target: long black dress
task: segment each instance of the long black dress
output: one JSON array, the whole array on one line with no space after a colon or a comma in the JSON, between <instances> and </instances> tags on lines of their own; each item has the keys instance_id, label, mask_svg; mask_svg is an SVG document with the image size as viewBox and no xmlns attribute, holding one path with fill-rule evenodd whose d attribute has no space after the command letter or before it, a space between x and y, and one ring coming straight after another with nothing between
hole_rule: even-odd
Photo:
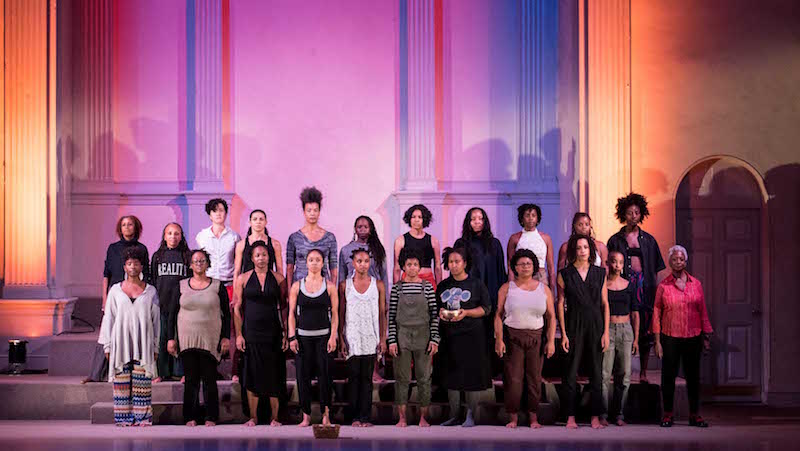
<instances>
[{"instance_id":1,"label":"long black dress","mask_svg":"<svg viewBox=\"0 0 800 451\"><path fill-rule=\"evenodd\" d=\"M281 348L282 332L282 324L280 318L280 287L271 271L267 271L263 291L258 278L257 273L253 271L244 287L242 297L245 312L242 333L246 341L243 378L243 386L248 390L259 396L278 397L285 386L285 380L282 373L279 369L279 365L286 365Z\"/></svg>"}]
</instances>

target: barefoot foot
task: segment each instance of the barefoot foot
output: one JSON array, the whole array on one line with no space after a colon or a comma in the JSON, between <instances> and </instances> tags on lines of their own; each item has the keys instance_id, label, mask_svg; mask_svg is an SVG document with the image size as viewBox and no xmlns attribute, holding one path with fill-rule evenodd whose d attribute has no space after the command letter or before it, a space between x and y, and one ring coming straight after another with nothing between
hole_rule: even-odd
<instances>
[{"instance_id":1,"label":"barefoot foot","mask_svg":"<svg viewBox=\"0 0 800 451\"><path fill-rule=\"evenodd\" d=\"M255 427L257 424L257 419L253 418L249 419L244 425L247 427Z\"/></svg>"},{"instance_id":2,"label":"barefoot foot","mask_svg":"<svg viewBox=\"0 0 800 451\"><path fill-rule=\"evenodd\" d=\"M303 414L303 418L302 422L297 426L302 427L309 427L311 424L311 418L309 415L305 414Z\"/></svg>"},{"instance_id":3,"label":"barefoot foot","mask_svg":"<svg viewBox=\"0 0 800 451\"><path fill-rule=\"evenodd\" d=\"M195 427L197 424L197 422L193 420L189 421L186 424L187 427Z\"/></svg>"},{"instance_id":4,"label":"barefoot foot","mask_svg":"<svg viewBox=\"0 0 800 451\"><path fill-rule=\"evenodd\" d=\"M205 426L208 427L212 427L216 426L216 422L208 420L206 421L205 422Z\"/></svg>"},{"instance_id":5,"label":"barefoot foot","mask_svg":"<svg viewBox=\"0 0 800 451\"><path fill-rule=\"evenodd\" d=\"M430 425L424 417L425 416L421 417L419 423L419 427L426 428L430 427Z\"/></svg>"},{"instance_id":6,"label":"barefoot foot","mask_svg":"<svg viewBox=\"0 0 800 451\"><path fill-rule=\"evenodd\" d=\"M397 424L396 423L396 427L404 428L407 427L407 422L405 418L400 418Z\"/></svg>"},{"instance_id":7,"label":"barefoot foot","mask_svg":"<svg viewBox=\"0 0 800 451\"><path fill-rule=\"evenodd\" d=\"M277 427L282 426L282 423L278 422L276 419L272 419L270 425L272 427Z\"/></svg>"},{"instance_id":8,"label":"barefoot foot","mask_svg":"<svg viewBox=\"0 0 800 451\"><path fill-rule=\"evenodd\" d=\"M620 427L625 426L628 424L622 419L620 418L616 420L616 425Z\"/></svg>"},{"instance_id":9,"label":"barefoot foot","mask_svg":"<svg viewBox=\"0 0 800 451\"><path fill-rule=\"evenodd\" d=\"M601 429L605 428L601 421L598 417L592 417L591 421L591 425L592 429Z\"/></svg>"},{"instance_id":10,"label":"barefoot foot","mask_svg":"<svg viewBox=\"0 0 800 451\"><path fill-rule=\"evenodd\" d=\"M566 426L567 429L578 429L578 425L576 422L575 417L572 416L568 418L568 420Z\"/></svg>"},{"instance_id":11,"label":"barefoot foot","mask_svg":"<svg viewBox=\"0 0 800 451\"><path fill-rule=\"evenodd\" d=\"M599 420L600 424L604 427L607 427L609 424L606 418L602 418L602 416Z\"/></svg>"}]
</instances>

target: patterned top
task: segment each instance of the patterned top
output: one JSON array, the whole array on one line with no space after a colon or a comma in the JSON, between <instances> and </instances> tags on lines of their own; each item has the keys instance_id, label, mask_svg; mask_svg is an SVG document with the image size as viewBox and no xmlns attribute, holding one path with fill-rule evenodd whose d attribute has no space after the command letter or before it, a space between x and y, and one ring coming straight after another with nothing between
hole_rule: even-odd
<instances>
[{"instance_id":1,"label":"patterned top","mask_svg":"<svg viewBox=\"0 0 800 451\"><path fill-rule=\"evenodd\" d=\"M431 283L423 280L422 282L403 282L393 285L390 296L389 307L389 320L387 342L389 344L397 343L397 314L401 290L403 295L411 295L423 293L427 301L430 318L430 341L437 344L440 342L438 308L435 291Z\"/></svg>"},{"instance_id":2,"label":"patterned top","mask_svg":"<svg viewBox=\"0 0 800 451\"><path fill-rule=\"evenodd\" d=\"M671 274L660 283L657 288L652 323L652 332L678 338L689 338L698 336L701 332L706 333L712 333L713 331L707 312L702 286L699 280L687 274L687 281L683 292L675 285L675 277Z\"/></svg>"},{"instance_id":3,"label":"patterned top","mask_svg":"<svg viewBox=\"0 0 800 451\"><path fill-rule=\"evenodd\" d=\"M346 298L345 323L345 336L348 347L348 357L371 355L375 354L380 338L379 313L379 294L375 277L371 277L370 284L364 293L359 293L354 285L352 277L347 277L346 282L345 294Z\"/></svg>"},{"instance_id":4,"label":"patterned top","mask_svg":"<svg viewBox=\"0 0 800 451\"><path fill-rule=\"evenodd\" d=\"M308 252L314 249L319 249L323 254L324 259L322 272L323 277L327 278L330 271L337 269L338 262L337 251L337 242L335 236L327 230L320 240L314 241L310 241L302 231L298 230L291 235L287 241L286 260L287 265L294 265L294 270L292 276L292 283L305 277L308 273L306 259Z\"/></svg>"},{"instance_id":5,"label":"patterned top","mask_svg":"<svg viewBox=\"0 0 800 451\"><path fill-rule=\"evenodd\" d=\"M527 249L533 252L536 256L539 262L539 267L542 269L546 269L547 257L547 245L538 230L534 229L533 231L527 231L523 230L516 246L516 250L523 249Z\"/></svg>"}]
</instances>

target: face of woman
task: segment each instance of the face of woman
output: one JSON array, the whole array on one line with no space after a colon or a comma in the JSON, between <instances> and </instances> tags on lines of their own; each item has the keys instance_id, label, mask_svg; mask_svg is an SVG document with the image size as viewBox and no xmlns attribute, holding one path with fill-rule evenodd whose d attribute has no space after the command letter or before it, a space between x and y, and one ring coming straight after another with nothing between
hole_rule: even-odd
<instances>
[{"instance_id":1,"label":"face of woman","mask_svg":"<svg viewBox=\"0 0 800 451\"><path fill-rule=\"evenodd\" d=\"M404 272L406 273L406 277L410 278L414 278L419 274L420 270L420 262L415 258L411 259L407 259L403 267Z\"/></svg>"},{"instance_id":2,"label":"face of woman","mask_svg":"<svg viewBox=\"0 0 800 451\"><path fill-rule=\"evenodd\" d=\"M448 262L448 268L451 274L455 276L461 276L465 271L466 263L464 259L459 253L454 252L449 255Z\"/></svg>"},{"instance_id":3,"label":"face of woman","mask_svg":"<svg viewBox=\"0 0 800 451\"><path fill-rule=\"evenodd\" d=\"M356 222L355 228L355 232L359 240L363 241L367 240L370 234L370 228L369 223L366 219L362 218Z\"/></svg>"},{"instance_id":4,"label":"face of woman","mask_svg":"<svg viewBox=\"0 0 800 451\"><path fill-rule=\"evenodd\" d=\"M592 227L591 220L587 217L583 215L574 225L574 231L578 234L590 236L591 235Z\"/></svg>"},{"instance_id":5,"label":"face of woman","mask_svg":"<svg viewBox=\"0 0 800 451\"><path fill-rule=\"evenodd\" d=\"M672 270L677 273L683 271L686 267L686 259L683 252L674 252L669 259L669 263Z\"/></svg>"},{"instance_id":6,"label":"face of woman","mask_svg":"<svg viewBox=\"0 0 800 451\"><path fill-rule=\"evenodd\" d=\"M416 210L412 213L410 221L410 227L416 229L422 229L423 227L423 215L421 210Z\"/></svg>"},{"instance_id":7,"label":"face of woman","mask_svg":"<svg viewBox=\"0 0 800 451\"><path fill-rule=\"evenodd\" d=\"M132 258L125 261L124 269L129 279L132 278L138 279L142 271L143 267L142 263L137 259Z\"/></svg>"},{"instance_id":8,"label":"face of woman","mask_svg":"<svg viewBox=\"0 0 800 451\"><path fill-rule=\"evenodd\" d=\"M308 254L306 259L308 270L310 274L320 274L322 270L324 261L322 255L317 252L312 252Z\"/></svg>"},{"instance_id":9,"label":"face of woman","mask_svg":"<svg viewBox=\"0 0 800 451\"><path fill-rule=\"evenodd\" d=\"M609 255L608 260L608 265L611 273L618 275L622 273L624 265L624 260L622 254L618 253L619 252L614 252Z\"/></svg>"},{"instance_id":10,"label":"face of woman","mask_svg":"<svg viewBox=\"0 0 800 451\"><path fill-rule=\"evenodd\" d=\"M533 261L527 257L522 258L518 259L515 266L518 277L523 278L531 277L533 274Z\"/></svg>"},{"instance_id":11,"label":"face of woman","mask_svg":"<svg viewBox=\"0 0 800 451\"><path fill-rule=\"evenodd\" d=\"M221 204L217 204L216 209L212 210L209 216L212 222L212 223L220 225L224 223L226 219L227 213L223 205Z\"/></svg>"},{"instance_id":12,"label":"face of woman","mask_svg":"<svg viewBox=\"0 0 800 451\"><path fill-rule=\"evenodd\" d=\"M120 228L124 239L129 240L133 238L135 233L135 226L134 222L132 218L127 217L122 220Z\"/></svg>"},{"instance_id":13,"label":"face of woman","mask_svg":"<svg viewBox=\"0 0 800 451\"><path fill-rule=\"evenodd\" d=\"M262 233L266 229L267 221L266 216L259 212L251 214L249 224L253 232Z\"/></svg>"},{"instance_id":14,"label":"face of woman","mask_svg":"<svg viewBox=\"0 0 800 451\"><path fill-rule=\"evenodd\" d=\"M625 217L627 225L631 226L635 226L639 224L641 220L641 213L639 207L636 205L632 205L627 208L625 213Z\"/></svg>"},{"instance_id":15,"label":"face of woman","mask_svg":"<svg viewBox=\"0 0 800 451\"><path fill-rule=\"evenodd\" d=\"M305 204L304 209L304 215L305 219L308 224L316 224L318 221L320 212L320 208L319 204L314 202L315 203L309 203Z\"/></svg>"},{"instance_id":16,"label":"face of woman","mask_svg":"<svg viewBox=\"0 0 800 451\"><path fill-rule=\"evenodd\" d=\"M576 251L577 260L583 262L588 261L590 254L590 247L588 242L585 238L577 240Z\"/></svg>"},{"instance_id":17,"label":"face of woman","mask_svg":"<svg viewBox=\"0 0 800 451\"><path fill-rule=\"evenodd\" d=\"M362 275L367 274L369 269L371 260L369 254L365 252L358 252L353 259L354 271Z\"/></svg>"},{"instance_id":18,"label":"face of woman","mask_svg":"<svg viewBox=\"0 0 800 451\"><path fill-rule=\"evenodd\" d=\"M253 250L252 255L252 261L256 267L263 270L269 266L269 254L266 248L262 246L258 246Z\"/></svg>"},{"instance_id":19,"label":"face of woman","mask_svg":"<svg viewBox=\"0 0 800 451\"><path fill-rule=\"evenodd\" d=\"M537 227L539 220L538 215L535 209L530 209L525 212L523 216L523 221L525 229L532 230Z\"/></svg>"},{"instance_id":20,"label":"face of woman","mask_svg":"<svg viewBox=\"0 0 800 451\"><path fill-rule=\"evenodd\" d=\"M470 218L470 225L473 231L477 234L481 233L483 231L484 223L484 218L483 213L479 210L476 209L471 211Z\"/></svg>"},{"instance_id":21,"label":"face of woman","mask_svg":"<svg viewBox=\"0 0 800 451\"><path fill-rule=\"evenodd\" d=\"M209 267L209 264L205 254L201 252L196 252L192 255L191 262L191 266L192 270L195 275L204 275Z\"/></svg>"},{"instance_id":22,"label":"face of woman","mask_svg":"<svg viewBox=\"0 0 800 451\"><path fill-rule=\"evenodd\" d=\"M180 227L175 224L171 224L166 227L164 234L164 239L169 249L173 249L177 247L182 237L182 233Z\"/></svg>"}]
</instances>

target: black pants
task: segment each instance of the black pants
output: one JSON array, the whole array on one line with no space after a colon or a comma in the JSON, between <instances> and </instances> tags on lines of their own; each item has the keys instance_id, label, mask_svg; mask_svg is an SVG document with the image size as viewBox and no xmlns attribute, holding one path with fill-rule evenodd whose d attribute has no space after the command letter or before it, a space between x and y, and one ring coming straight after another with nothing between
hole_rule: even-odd
<instances>
[{"instance_id":1,"label":"black pants","mask_svg":"<svg viewBox=\"0 0 800 451\"><path fill-rule=\"evenodd\" d=\"M702 336L687 338L676 338L661 334L660 339L663 351L661 384L665 412L672 413L674 404L675 379L678 374L679 368L682 362L689 400L690 414L695 415L699 410L699 395L700 361L703 347Z\"/></svg>"},{"instance_id":2,"label":"black pants","mask_svg":"<svg viewBox=\"0 0 800 451\"><path fill-rule=\"evenodd\" d=\"M297 384L299 393L299 399L301 410L306 414L311 415L312 383L313 376L318 375L318 381L320 397L320 409L324 415L325 408L331 406L332 394L332 383L330 371L333 358L327 351L327 343L329 339L329 335L310 337L298 335L299 352L296 357Z\"/></svg>"},{"instance_id":3,"label":"black pants","mask_svg":"<svg viewBox=\"0 0 800 451\"><path fill-rule=\"evenodd\" d=\"M354 421L365 422L369 422L371 418L373 381L372 376L376 354L363 356L353 356L347 360L349 373L347 389L348 395L348 404L349 414Z\"/></svg>"},{"instance_id":4,"label":"black pants","mask_svg":"<svg viewBox=\"0 0 800 451\"><path fill-rule=\"evenodd\" d=\"M194 421L201 421L202 410L199 401L199 394L201 382L203 387L203 394L205 405L205 421L218 421L219 413L219 402L216 378L217 374L217 361L211 354L204 350L190 349L181 353L181 358L184 366L185 378L183 405L183 412L184 422Z\"/></svg>"},{"instance_id":5,"label":"black pants","mask_svg":"<svg viewBox=\"0 0 800 451\"><path fill-rule=\"evenodd\" d=\"M592 417L604 414L604 409L602 401L602 367L603 355L601 341L603 331L587 321L582 321L579 317L573 330L568 332L569 344L569 351L567 355L567 360L565 380L565 389L566 399L562 405L567 416L574 416L576 409L575 399L577 392L577 377L582 358L585 356L589 363L590 370L589 381L589 388L591 392L591 405L590 409Z\"/></svg>"}]
</instances>

